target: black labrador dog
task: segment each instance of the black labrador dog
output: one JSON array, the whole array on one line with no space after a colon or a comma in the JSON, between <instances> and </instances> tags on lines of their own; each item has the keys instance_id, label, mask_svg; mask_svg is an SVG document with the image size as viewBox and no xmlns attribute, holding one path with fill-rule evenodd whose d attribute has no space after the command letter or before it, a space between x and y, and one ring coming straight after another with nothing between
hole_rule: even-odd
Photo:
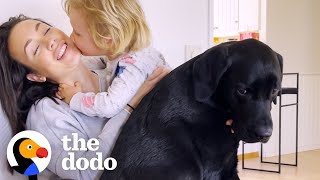
<instances>
[{"instance_id":1,"label":"black labrador dog","mask_svg":"<svg viewBox=\"0 0 320 180\"><path fill-rule=\"evenodd\" d=\"M105 171L100 179L113 180L227 180L239 179L237 172L237 150L240 139L248 143L261 142L267 142L272 133L273 126L270 112L272 101L275 101L281 87L282 73L282 57L265 44L256 40L251 39L242 41L225 43L214 47L177 68L164 78L142 101L130 117L123 129L110 156L118 161L118 167L112 171ZM228 119L234 119L231 127L225 124ZM235 132L231 134L231 128Z\"/></svg>"}]
</instances>

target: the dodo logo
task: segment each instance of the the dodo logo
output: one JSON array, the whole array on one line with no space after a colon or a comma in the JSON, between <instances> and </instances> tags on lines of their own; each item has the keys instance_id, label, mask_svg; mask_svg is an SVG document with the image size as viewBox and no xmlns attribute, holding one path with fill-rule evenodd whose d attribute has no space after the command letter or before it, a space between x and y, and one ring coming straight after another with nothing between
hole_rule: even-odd
<instances>
[{"instance_id":1,"label":"the dodo logo","mask_svg":"<svg viewBox=\"0 0 320 180\"><path fill-rule=\"evenodd\" d=\"M49 143L47 139L43 135L39 133L34 131L27 130L19 133L14 136L10 141L7 148L7 158L9 163L12 168L18 172L27 176L32 176L38 174L44 170L48 166L51 156L51 148Z\"/></svg>"}]
</instances>

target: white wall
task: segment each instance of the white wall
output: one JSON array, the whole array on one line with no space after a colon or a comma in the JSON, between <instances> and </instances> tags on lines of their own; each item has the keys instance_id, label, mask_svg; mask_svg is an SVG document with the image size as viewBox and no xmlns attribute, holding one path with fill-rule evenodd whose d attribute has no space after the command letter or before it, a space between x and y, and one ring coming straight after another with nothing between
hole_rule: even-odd
<instances>
[{"instance_id":1,"label":"white wall","mask_svg":"<svg viewBox=\"0 0 320 180\"><path fill-rule=\"evenodd\" d=\"M316 0L267 0L266 42L275 50L282 54L284 61L284 72L300 72L299 103L299 150L302 151L320 148L320 125L319 121L320 117L319 109L320 95L319 97L320 81L320 53L319 49L320 35L320 24L318 18L320 14L318 10L320 6L320 1ZM290 107L283 110L282 123L282 153L294 153L295 138L294 125L295 111L294 107ZM272 156L277 154L278 148L278 132L278 118L274 117L275 126L274 135L267 147L266 155ZM285 103L293 102L295 97L288 97ZM285 78L283 84L288 85L292 80ZM277 116L276 110L273 110L273 114Z\"/></svg>"},{"instance_id":2,"label":"white wall","mask_svg":"<svg viewBox=\"0 0 320 180\"><path fill-rule=\"evenodd\" d=\"M320 4L319 0L277 0L267 0L267 43L274 49L280 52L285 57L284 66L285 72L300 72L305 73L316 72L320 73L320 53L319 49L320 35L320 25L319 20L320 14L319 10Z\"/></svg>"},{"instance_id":3,"label":"white wall","mask_svg":"<svg viewBox=\"0 0 320 180\"><path fill-rule=\"evenodd\" d=\"M5 0L0 0L0 9L1 13L0 18L0 22L2 22L7 21L9 17L14 16L15 16L22 13L33 18L40 18L57 27L58 27L64 31L68 34L71 32L71 27L69 24L69 19L68 19L66 14L63 10L61 0Z\"/></svg>"},{"instance_id":4,"label":"white wall","mask_svg":"<svg viewBox=\"0 0 320 180\"><path fill-rule=\"evenodd\" d=\"M199 46L203 49L207 48L208 32L207 26L208 22L208 0L141 0L146 14L147 20L151 28L154 42L154 46L160 50L171 65L175 67L185 62L185 45L194 45Z\"/></svg>"}]
</instances>

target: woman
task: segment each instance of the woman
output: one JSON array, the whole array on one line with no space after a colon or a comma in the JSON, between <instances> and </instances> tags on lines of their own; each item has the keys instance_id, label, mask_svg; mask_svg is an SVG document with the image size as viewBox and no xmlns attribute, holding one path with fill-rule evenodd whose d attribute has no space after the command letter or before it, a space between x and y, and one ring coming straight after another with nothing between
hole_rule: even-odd
<instances>
[{"instance_id":1,"label":"woman","mask_svg":"<svg viewBox=\"0 0 320 180\"><path fill-rule=\"evenodd\" d=\"M77 133L79 137L87 140L91 138L97 138L100 143L99 149L95 152L89 151L75 151L75 159L82 157L89 159L96 157L96 152L102 152L104 160L109 155L119 133L121 128L128 118L130 113L130 108L125 109L109 120L96 117L89 117L71 110L68 105L55 97L57 89L57 84L62 83L72 85L76 82L80 82L84 92L98 92L107 90L107 84L104 79L103 71L97 71L94 73L87 68L80 60L81 55L78 49L74 47L70 39L61 31L53 27L42 21L28 18L24 16L20 16L12 19L0 26L0 91L6 93L1 93L0 98L3 107L6 114L10 120L13 131L17 132L22 129L21 122L26 120L26 128L40 132L48 139L52 149L52 155L51 160L47 169L64 179L94 179L99 177L100 172L88 169L83 171L76 170L70 171L66 171L62 169L62 160L68 156L68 152L64 151L61 139L66 135L72 137L71 133ZM158 81L168 73L168 71L160 68L145 82L129 103L132 106L136 107L144 95L150 91ZM46 172L50 175L53 173Z\"/></svg>"}]
</instances>

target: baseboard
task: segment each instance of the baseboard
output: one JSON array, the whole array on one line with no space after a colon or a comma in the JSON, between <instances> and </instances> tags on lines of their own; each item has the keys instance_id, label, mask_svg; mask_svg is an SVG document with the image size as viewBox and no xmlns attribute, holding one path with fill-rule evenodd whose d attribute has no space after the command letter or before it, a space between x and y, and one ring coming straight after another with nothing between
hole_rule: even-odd
<instances>
[{"instance_id":1,"label":"baseboard","mask_svg":"<svg viewBox=\"0 0 320 180\"><path fill-rule=\"evenodd\" d=\"M242 160L242 156L244 156L244 159L249 159L258 158L259 156L259 152L252 152L250 153L246 153L243 155L238 155L238 160Z\"/></svg>"},{"instance_id":2,"label":"baseboard","mask_svg":"<svg viewBox=\"0 0 320 180\"><path fill-rule=\"evenodd\" d=\"M312 144L310 145L299 146L298 148L298 152L310 151L320 149L320 144ZM264 152L263 157L269 157L278 156L278 151L272 151L274 152L269 151L268 152ZM281 155L283 155L295 153L295 150L289 151L285 151L282 149Z\"/></svg>"}]
</instances>

